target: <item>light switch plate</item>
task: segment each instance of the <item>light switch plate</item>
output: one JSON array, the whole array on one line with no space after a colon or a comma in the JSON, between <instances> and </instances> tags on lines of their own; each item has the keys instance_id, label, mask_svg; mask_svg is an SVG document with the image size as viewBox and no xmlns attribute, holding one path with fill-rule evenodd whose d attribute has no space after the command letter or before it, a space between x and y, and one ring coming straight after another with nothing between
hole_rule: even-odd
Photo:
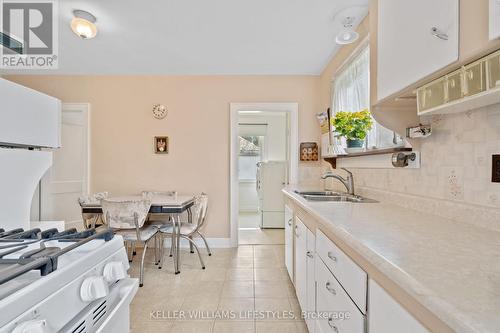
<instances>
[{"instance_id":1,"label":"light switch plate","mask_svg":"<svg viewBox=\"0 0 500 333\"><path fill-rule=\"evenodd\" d=\"M492 155L492 182L496 182L500 183L500 155Z\"/></svg>"}]
</instances>

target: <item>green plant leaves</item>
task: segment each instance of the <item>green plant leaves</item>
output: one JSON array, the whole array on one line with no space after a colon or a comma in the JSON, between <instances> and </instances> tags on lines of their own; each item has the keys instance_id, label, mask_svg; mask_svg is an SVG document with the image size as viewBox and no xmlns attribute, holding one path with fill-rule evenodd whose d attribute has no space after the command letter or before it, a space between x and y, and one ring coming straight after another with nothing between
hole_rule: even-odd
<instances>
[{"instance_id":1,"label":"green plant leaves","mask_svg":"<svg viewBox=\"0 0 500 333\"><path fill-rule=\"evenodd\" d=\"M335 117L331 119L331 123L337 136L341 136L347 139L352 140L364 140L366 137L368 131L372 129L373 122L370 111L367 109L356 112L349 112L341 111L336 113Z\"/></svg>"}]
</instances>

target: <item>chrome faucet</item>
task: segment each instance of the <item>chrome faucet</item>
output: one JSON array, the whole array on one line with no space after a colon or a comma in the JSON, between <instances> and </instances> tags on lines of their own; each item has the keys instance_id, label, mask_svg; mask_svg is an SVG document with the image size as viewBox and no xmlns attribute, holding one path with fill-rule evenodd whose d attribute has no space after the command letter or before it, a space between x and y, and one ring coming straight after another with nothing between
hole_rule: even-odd
<instances>
[{"instance_id":1,"label":"chrome faucet","mask_svg":"<svg viewBox=\"0 0 500 333\"><path fill-rule=\"evenodd\" d=\"M336 174L331 171L329 171L320 178L325 179L330 178L334 178L338 180L346 187L347 191L350 195L354 195L354 184L353 175L350 171L345 168L340 168L348 173L347 178L343 178L342 176Z\"/></svg>"}]
</instances>

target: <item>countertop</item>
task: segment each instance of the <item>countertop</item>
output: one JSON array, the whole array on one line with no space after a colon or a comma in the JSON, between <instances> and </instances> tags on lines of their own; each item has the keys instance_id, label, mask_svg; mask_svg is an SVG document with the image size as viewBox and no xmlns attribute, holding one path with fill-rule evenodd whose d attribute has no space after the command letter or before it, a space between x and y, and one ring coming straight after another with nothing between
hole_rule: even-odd
<instances>
[{"instance_id":1,"label":"countertop","mask_svg":"<svg viewBox=\"0 0 500 333\"><path fill-rule=\"evenodd\" d=\"M298 187L290 186L282 191L299 206L331 229L330 231L397 285L456 332L500 332L500 233L466 223L462 223L384 203L360 203L312 202L306 200L294 192Z\"/></svg>"}]
</instances>

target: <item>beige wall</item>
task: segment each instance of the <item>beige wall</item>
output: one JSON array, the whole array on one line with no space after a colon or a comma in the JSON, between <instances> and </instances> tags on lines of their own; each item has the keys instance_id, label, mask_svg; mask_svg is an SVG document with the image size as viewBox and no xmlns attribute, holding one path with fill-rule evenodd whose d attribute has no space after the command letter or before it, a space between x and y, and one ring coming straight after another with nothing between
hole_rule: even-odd
<instances>
[{"instance_id":1,"label":"beige wall","mask_svg":"<svg viewBox=\"0 0 500 333\"><path fill-rule=\"evenodd\" d=\"M209 237L229 238L229 102L299 102L299 141L319 141L319 136L315 115L317 108L318 78L313 76L108 76L9 76L8 79L54 96L65 102L87 102L91 104L91 191L108 191L116 195L138 192L145 189L170 190L195 193L204 191L208 193L211 201L207 231ZM153 150L153 139L154 135L168 135L170 139L170 153L166 155L154 155ZM152 106L158 102L167 105L170 114L163 120L155 120L151 113Z\"/></svg>"}]
</instances>

